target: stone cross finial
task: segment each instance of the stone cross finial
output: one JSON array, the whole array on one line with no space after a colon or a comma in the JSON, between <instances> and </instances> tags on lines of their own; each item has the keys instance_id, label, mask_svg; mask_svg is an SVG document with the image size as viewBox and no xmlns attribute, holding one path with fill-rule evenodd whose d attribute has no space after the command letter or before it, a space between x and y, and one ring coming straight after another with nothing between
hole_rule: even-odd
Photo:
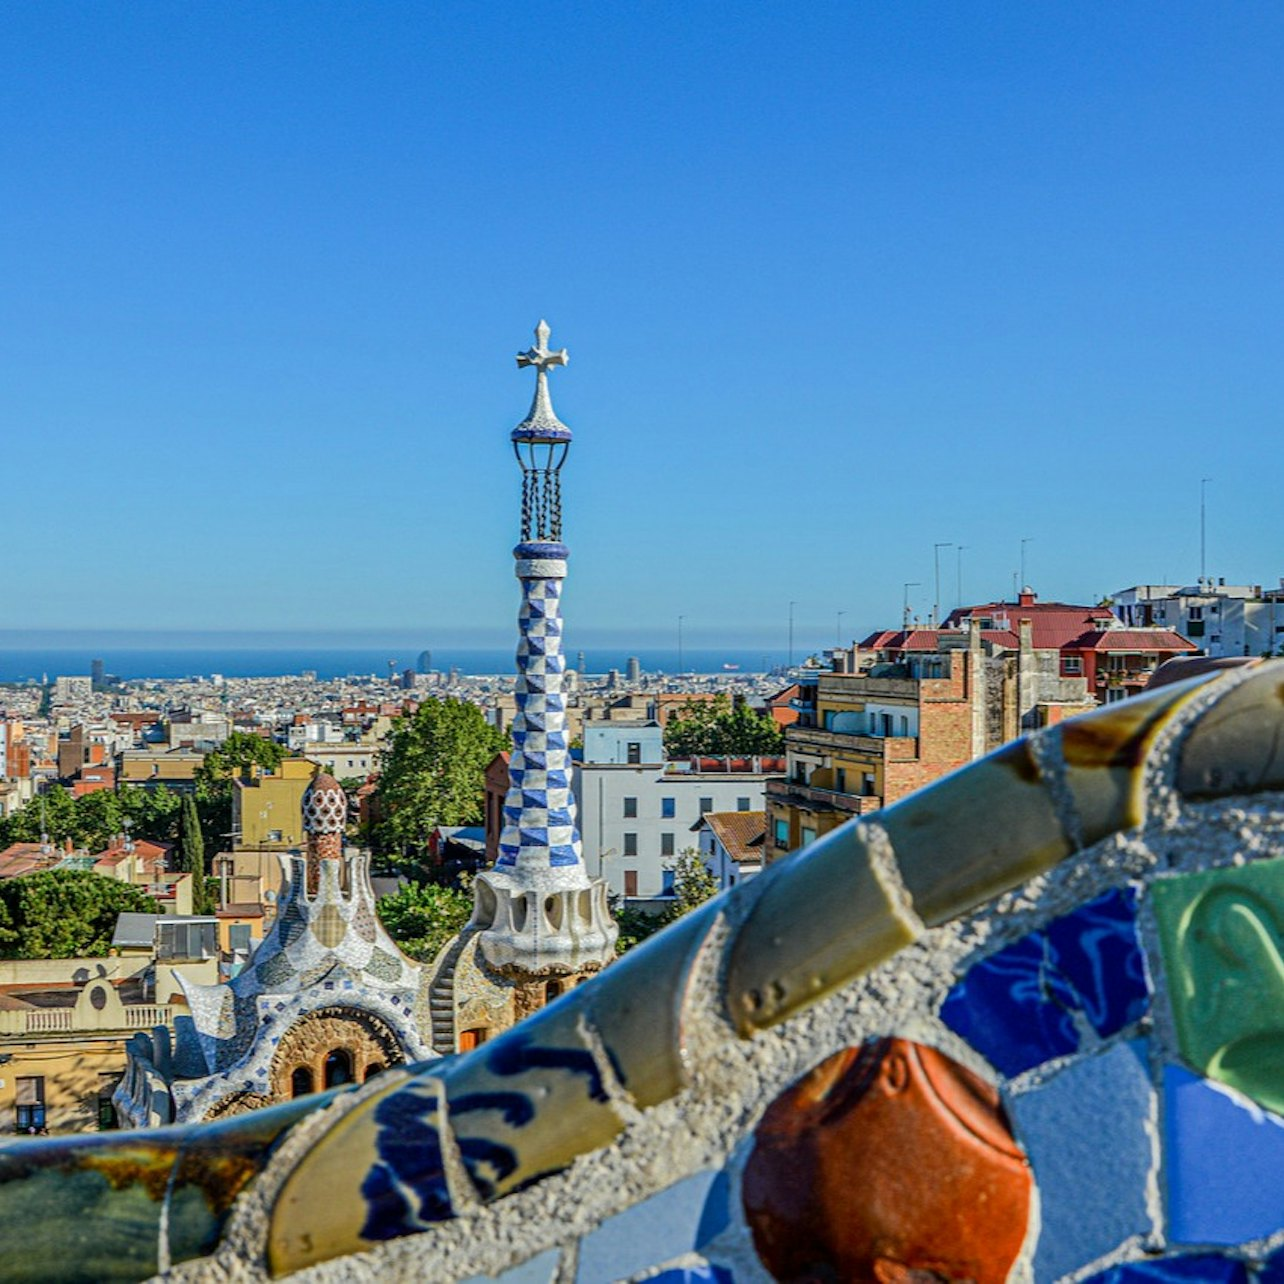
<instances>
[{"instance_id":1,"label":"stone cross finial","mask_svg":"<svg viewBox=\"0 0 1284 1284\"><path fill-rule=\"evenodd\" d=\"M528 417L515 431L528 439L534 434L550 433L555 440L569 440L570 432L554 413L548 389L547 374L552 367L568 365L567 349L552 350L547 346L551 331L546 321L541 319L535 330L536 345L517 355L516 360L519 368L534 367L537 373L536 390Z\"/></svg>"},{"instance_id":2,"label":"stone cross finial","mask_svg":"<svg viewBox=\"0 0 1284 1284\"><path fill-rule=\"evenodd\" d=\"M536 366L540 379L545 379L547 370L554 366L566 366L568 362L568 354L565 348L554 352L547 347L551 331L546 321L541 319L535 330L536 345L516 357L519 367Z\"/></svg>"}]
</instances>

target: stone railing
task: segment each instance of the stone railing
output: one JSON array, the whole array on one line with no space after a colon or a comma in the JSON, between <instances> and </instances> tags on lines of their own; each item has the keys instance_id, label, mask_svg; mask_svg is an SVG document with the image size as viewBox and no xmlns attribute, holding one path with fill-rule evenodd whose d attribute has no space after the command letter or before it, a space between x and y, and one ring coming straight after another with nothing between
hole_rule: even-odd
<instances>
[{"instance_id":1,"label":"stone railing","mask_svg":"<svg viewBox=\"0 0 1284 1284\"><path fill-rule=\"evenodd\" d=\"M171 1279L267 1279L305 1270L308 1281L495 1278L599 1284L610 1280L763 1284L774 1278L1136 1281L1280 1279L1284 1238L1284 1055L1284 663L1161 687L1014 743L869 818L854 820L683 918L532 1017L467 1055L388 1072L367 1085L205 1125L16 1145L0 1151L0 1261L23 1279Z\"/></svg>"}]
</instances>

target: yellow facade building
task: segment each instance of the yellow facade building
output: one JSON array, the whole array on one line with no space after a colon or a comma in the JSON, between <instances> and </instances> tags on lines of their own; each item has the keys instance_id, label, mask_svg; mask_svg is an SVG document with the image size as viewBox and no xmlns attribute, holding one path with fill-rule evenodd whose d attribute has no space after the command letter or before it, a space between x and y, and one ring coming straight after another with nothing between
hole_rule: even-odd
<instances>
[{"instance_id":1,"label":"yellow facade building","mask_svg":"<svg viewBox=\"0 0 1284 1284\"><path fill-rule=\"evenodd\" d=\"M233 791L233 824L238 848L259 850L282 851L301 846L303 842L301 800L316 770L316 764L304 758L287 758L272 772L261 772L253 778L234 781Z\"/></svg>"}]
</instances>

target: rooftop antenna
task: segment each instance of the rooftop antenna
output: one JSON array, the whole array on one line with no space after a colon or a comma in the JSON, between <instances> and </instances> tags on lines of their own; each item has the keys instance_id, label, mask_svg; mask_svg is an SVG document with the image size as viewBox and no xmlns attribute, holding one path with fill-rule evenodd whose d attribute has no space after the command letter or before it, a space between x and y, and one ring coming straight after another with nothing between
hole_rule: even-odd
<instances>
[{"instance_id":1,"label":"rooftop antenna","mask_svg":"<svg viewBox=\"0 0 1284 1284\"><path fill-rule=\"evenodd\" d=\"M1023 537L1020 542L1020 585L1023 590L1029 586L1029 581L1027 577L1026 564L1026 547L1028 543L1033 542L1034 537Z\"/></svg>"},{"instance_id":2,"label":"rooftop antenna","mask_svg":"<svg viewBox=\"0 0 1284 1284\"><path fill-rule=\"evenodd\" d=\"M956 544L957 557L956 574L956 607L961 610L963 606L962 581L962 574L963 552L967 546Z\"/></svg>"},{"instance_id":3,"label":"rooftop antenna","mask_svg":"<svg viewBox=\"0 0 1284 1284\"><path fill-rule=\"evenodd\" d=\"M905 582L903 585L903 629L909 630L911 619L909 601L909 590L914 587L921 587L921 582Z\"/></svg>"},{"instance_id":4,"label":"rooftop antenna","mask_svg":"<svg viewBox=\"0 0 1284 1284\"><path fill-rule=\"evenodd\" d=\"M788 667L792 670L794 661L794 610L797 604L794 600L789 602L789 610L788 647Z\"/></svg>"},{"instance_id":5,"label":"rooftop antenna","mask_svg":"<svg viewBox=\"0 0 1284 1284\"><path fill-rule=\"evenodd\" d=\"M842 621L846 612L840 609L837 613L836 642L836 648L842 649Z\"/></svg>"}]
</instances>

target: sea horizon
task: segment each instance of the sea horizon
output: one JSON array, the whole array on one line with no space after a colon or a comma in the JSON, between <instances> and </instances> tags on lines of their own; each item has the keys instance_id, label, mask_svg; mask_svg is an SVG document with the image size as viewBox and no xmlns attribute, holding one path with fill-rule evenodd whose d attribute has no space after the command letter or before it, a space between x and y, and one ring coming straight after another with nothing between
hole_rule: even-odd
<instances>
[{"instance_id":1,"label":"sea horizon","mask_svg":"<svg viewBox=\"0 0 1284 1284\"><path fill-rule=\"evenodd\" d=\"M209 678L216 674L226 678L287 677L314 671L319 680L379 675L417 668L420 651L393 646L147 646L143 647L7 646L0 639L0 682L17 683L91 674L91 661L102 660L105 673L126 680ZM784 665L788 656L779 651L734 646L721 648L684 648L680 667L676 648L584 647L584 671L590 674L625 673L630 657L636 657L644 673L672 675L680 672L698 674L765 673ZM464 676L512 676L515 672L515 648L488 647L432 647L432 670L444 673L454 669ZM566 651L568 668L580 668L580 648ZM799 648L793 658L799 663L808 653Z\"/></svg>"}]
</instances>

